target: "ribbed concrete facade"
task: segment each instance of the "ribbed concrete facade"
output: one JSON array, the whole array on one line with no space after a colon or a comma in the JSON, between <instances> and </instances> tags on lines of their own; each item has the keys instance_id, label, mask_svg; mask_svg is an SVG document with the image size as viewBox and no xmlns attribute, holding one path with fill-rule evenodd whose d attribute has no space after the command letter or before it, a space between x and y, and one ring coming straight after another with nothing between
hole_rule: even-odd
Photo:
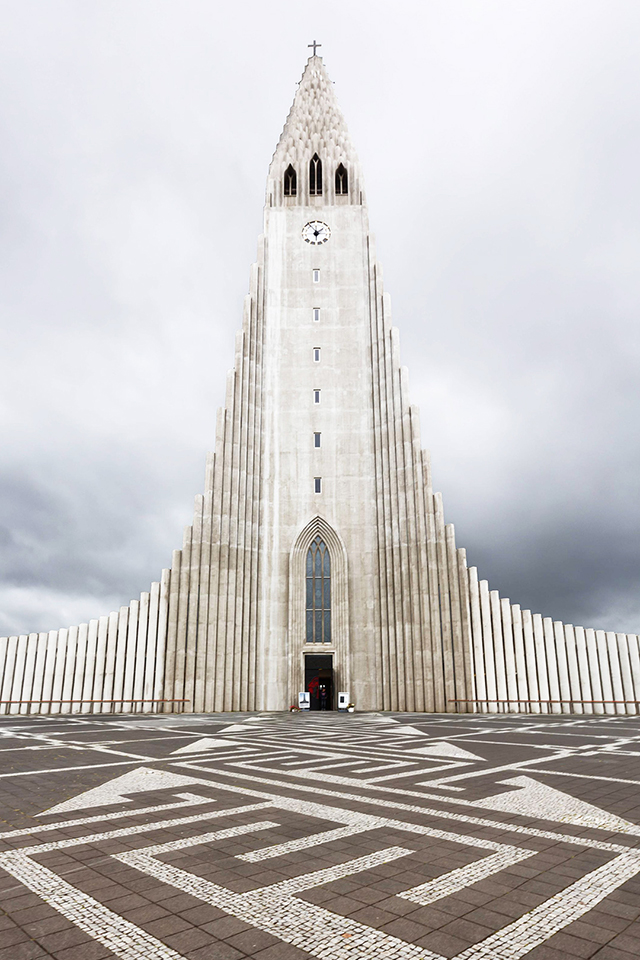
<instances>
[{"instance_id":1,"label":"ribbed concrete facade","mask_svg":"<svg viewBox=\"0 0 640 960\"><path fill-rule=\"evenodd\" d=\"M338 691L347 691L359 709L449 711L473 709L472 701L514 700L509 709L530 709L523 701L622 699L640 698L640 666L637 637L601 642L562 624L550 625L500 598L466 566L465 551L456 547L453 527L445 524L441 496L433 493L427 452L422 449L417 409L409 404L407 381L369 226L360 166L320 57L311 57L269 170L264 222L223 409L218 414L215 452L208 457L204 495L196 498L195 517L161 582L118 613L70 630L0 641L4 711L27 711L26 700L38 701L43 712L112 708L87 701L184 699L193 711L287 709L309 683L309 657L330 657L329 707ZM536 710L573 708L537 703Z\"/></svg>"}]
</instances>

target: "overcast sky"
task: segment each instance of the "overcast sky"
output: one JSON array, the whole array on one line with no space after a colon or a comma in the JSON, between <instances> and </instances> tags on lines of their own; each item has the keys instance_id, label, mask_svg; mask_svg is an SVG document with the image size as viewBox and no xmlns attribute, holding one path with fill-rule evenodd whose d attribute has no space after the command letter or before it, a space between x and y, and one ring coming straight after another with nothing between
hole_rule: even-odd
<instances>
[{"instance_id":1,"label":"overcast sky","mask_svg":"<svg viewBox=\"0 0 640 960\"><path fill-rule=\"evenodd\" d=\"M431 450L435 485L470 561L501 595L552 618L608 629L640 632L640 4L635 0L347 0L343 2L170 0L4 0L0 4L0 634L62 627L104 614L135 597L168 565L203 484L205 453L214 446L215 410L221 403L262 218L266 172L313 39L317 39L363 164L372 224L410 376L411 399L421 407L423 444Z\"/></svg>"}]
</instances>

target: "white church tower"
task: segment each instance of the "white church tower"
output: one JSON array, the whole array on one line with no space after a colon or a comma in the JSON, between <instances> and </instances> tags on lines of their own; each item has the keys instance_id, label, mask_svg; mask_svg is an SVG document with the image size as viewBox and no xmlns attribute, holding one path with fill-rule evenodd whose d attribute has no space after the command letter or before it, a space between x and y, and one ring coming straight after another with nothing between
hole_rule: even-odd
<instances>
[{"instance_id":1,"label":"white church tower","mask_svg":"<svg viewBox=\"0 0 640 960\"><path fill-rule=\"evenodd\" d=\"M444 710L447 699L471 696L465 557L454 549L452 529L445 533L440 505L431 493L426 454L421 450L416 410L408 406L406 383L370 231L360 166L321 57L310 57L268 172L264 226L223 413L219 419L216 451L194 525L173 564L166 680L173 678L173 692L194 701L195 709L282 709L297 701L297 694L319 675L330 707L339 691L347 691L361 709Z\"/></svg>"},{"instance_id":2,"label":"white church tower","mask_svg":"<svg viewBox=\"0 0 640 960\"><path fill-rule=\"evenodd\" d=\"M311 707L335 708L338 692L346 692L359 710L637 713L640 696L640 647L638 637L576 627L534 614L503 598L466 565L465 551L456 547L452 525L445 525L440 495L432 491L428 456L421 446L417 409L409 405L406 372L400 365L398 341L371 236L361 170L330 81L314 46L268 172L264 223L223 408L218 415L215 452L208 457L204 495L196 498L195 519L162 579L126 607L78 627L0 639L0 712L41 713L185 709L197 712L288 709L303 691L311 692Z\"/></svg>"}]
</instances>

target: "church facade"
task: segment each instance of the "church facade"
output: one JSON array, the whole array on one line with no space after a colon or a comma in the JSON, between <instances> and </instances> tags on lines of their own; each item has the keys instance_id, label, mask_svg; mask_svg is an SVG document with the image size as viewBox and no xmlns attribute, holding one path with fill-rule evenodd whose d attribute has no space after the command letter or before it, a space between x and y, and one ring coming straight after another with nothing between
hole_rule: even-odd
<instances>
[{"instance_id":1,"label":"church facade","mask_svg":"<svg viewBox=\"0 0 640 960\"><path fill-rule=\"evenodd\" d=\"M127 607L79 627L0 640L2 711L87 712L94 710L174 709L179 701L195 712L288 709L307 690L314 708L334 708L340 691L361 710L442 711L489 710L635 712L640 694L640 650L637 637L576 628L521 610L480 581L445 521L441 496L433 492L428 455L421 445L418 411L409 402L406 376L369 225L361 168L321 57L310 57L269 169L264 220L223 409L219 411L214 452L208 456L204 494L196 498L194 521L160 580Z\"/></svg>"}]
</instances>

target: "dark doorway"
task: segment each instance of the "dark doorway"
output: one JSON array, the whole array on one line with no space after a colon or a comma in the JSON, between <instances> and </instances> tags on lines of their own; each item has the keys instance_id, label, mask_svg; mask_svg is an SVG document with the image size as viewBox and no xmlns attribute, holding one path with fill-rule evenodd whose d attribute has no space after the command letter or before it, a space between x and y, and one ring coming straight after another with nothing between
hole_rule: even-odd
<instances>
[{"instance_id":1,"label":"dark doorway","mask_svg":"<svg viewBox=\"0 0 640 960\"><path fill-rule=\"evenodd\" d=\"M310 710L334 710L333 699L333 659L331 655L305 655L305 690L310 693Z\"/></svg>"}]
</instances>

